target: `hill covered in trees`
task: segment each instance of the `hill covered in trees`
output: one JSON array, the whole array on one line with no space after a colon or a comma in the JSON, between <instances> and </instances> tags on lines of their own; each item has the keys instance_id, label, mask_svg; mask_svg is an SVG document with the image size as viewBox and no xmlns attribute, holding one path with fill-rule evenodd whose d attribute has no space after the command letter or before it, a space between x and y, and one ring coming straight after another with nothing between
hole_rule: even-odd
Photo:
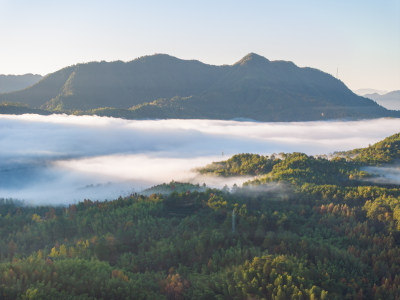
<instances>
[{"instance_id":1,"label":"hill covered in trees","mask_svg":"<svg viewBox=\"0 0 400 300\"><path fill-rule=\"evenodd\" d=\"M348 160L352 160L364 164L372 165L376 165L393 162L395 160L400 160L400 133L397 133L373 145L371 145L365 148L356 149L344 152L337 152L336 154L343 157L344 156Z\"/></svg>"},{"instance_id":2,"label":"hill covered in trees","mask_svg":"<svg viewBox=\"0 0 400 300\"><path fill-rule=\"evenodd\" d=\"M214 162L197 170L202 174L211 174L219 176L231 176L246 175L259 176L268 174L268 177L273 181L279 178L275 175L281 171L286 172L289 170L297 172L295 178L306 180L309 175L313 176L311 181L322 180L327 176L333 176L338 179L344 174L357 173L359 177L367 175L359 169L366 166L377 166L394 162L400 159L400 133L397 133L365 148L355 149L343 152L335 152L329 161L326 157L318 157L308 156L302 153L295 153L287 154L283 153L266 156L248 153L235 155L226 161ZM324 171L329 168L329 174ZM304 176L298 176L302 171ZM349 179L346 177L341 179ZM332 179L327 180L332 182Z\"/></svg>"},{"instance_id":3,"label":"hill covered in trees","mask_svg":"<svg viewBox=\"0 0 400 300\"><path fill-rule=\"evenodd\" d=\"M362 180L368 176L361 168L377 161L387 162L379 154L389 152L393 160L399 159L399 152L389 150L399 144L399 134L356 153L366 152L369 156L378 158L365 160L337 157L330 160L312 157L300 153L284 154L274 157L247 154L237 155L226 161L205 167L202 172L223 175L258 175L257 179L247 182L243 188L235 187L234 191L209 189L202 186L173 182L154 187L153 194L145 196L136 194L111 201L95 202L89 200L64 207L42 206L38 207L26 206L17 201L0 199L0 299L177 299L398 299L400 295L400 185L379 185Z\"/></svg>"},{"instance_id":4,"label":"hill covered in trees","mask_svg":"<svg viewBox=\"0 0 400 300\"><path fill-rule=\"evenodd\" d=\"M4 103L0 103L0 114L12 114L16 115L27 114L33 114L48 115L54 113L49 111L40 109L31 108L26 105L17 103L10 103L2 102Z\"/></svg>"},{"instance_id":5,"label":"hill covered in trees","mask_svg":"<svg viewBox=\"0 0 400 300\"><path fill-rule=\"evenodd\" d=\"M161 54L142 57L129 62L95 62L70 66L48 75L35 85L24 90L0 95L0 102L22 103L32 108L50 111L80 114L91 114L120 117L132 119L155 118L194 118L227 119L243 118L264 121L298 121L342 118L351 119L384 117L389 116L398 117L400 113L387 110L369 99L357 96L340 81L325 73L311 68L299 68L294 63L285 61L271 61L254 53L250 53L233 65L215 66L202 63L194 60L188 61Z\"/></svg>"}]
</instances>

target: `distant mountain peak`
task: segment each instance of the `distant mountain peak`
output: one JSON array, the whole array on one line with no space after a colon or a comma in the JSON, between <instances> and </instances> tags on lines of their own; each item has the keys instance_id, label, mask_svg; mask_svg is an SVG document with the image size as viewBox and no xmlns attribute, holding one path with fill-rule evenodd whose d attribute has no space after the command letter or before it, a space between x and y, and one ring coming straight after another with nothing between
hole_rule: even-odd
<instances>
[{"instance_id":1,"label":"distant mountain peak","mask_svg":"<svg viewBox=\"0 0 400 300\"><path fill-rule=\"evenodd\" d=\"M0 75L0 93L6 93L24 89L38 82L43 78L41 75L28 73L29 74L19 75Z\"/></svg>"},{"instance_id":2,"label":"distant mountain peak","mask_svg":"<svg viewBox=\"0 0 400 300\"><path fill-rule=\"evenodd\" d=\"M371 99L375 101L380 105L388 109L393 110L400 110L400 90L396 90L383 94L375 93L365 94L364 97Z\"/></svg>"},{"instance_id":3,"label":"distant mountain peak","mask_svg":"<svg viewBox=\"0 0 400 300\"><path fill-rule=\"evenodd\" d=\"M167 54L161 53L156 53L152 55L147 55L139 57L131 61L131 62L138 61L158 60L179 60L179 59L173 56Z\"/></svg>"},{"instance_id":4,"label":"distant mountain peak","mask_svg":"<svg viewBox=\"0 0 400 300\"><path fill-rule=\"evenodd\" d=\"M205 65L205 64L197 60L191 60L178 58L174 56L168 54L160 53L156 53L152 55L148 55L137 58L129 62L130 63L143 63L164 64L176 64L176 63L180 64L190 62L192 63Z\"/></svg>"},{"instance_id":5,"label":"distant mountain peak","mask_svg":"<svg viewBox=\"0 0 400 300\"><path fill-rule=\"evenodd\" d=\"M370 94L375 94L382 95L388 93L388 91L382 90L373 89L369 88L363 88L361 89L355 90L354 93L358 95L363 96Z\"/></svg>"},{"instance_id":6,"label":"distant mountain peak","mask_svg":"<svg viewBox=\"0 0 400 300\"><path fill-rule=\"evenodd\" d=\"M268 59L255 53L249 53L236 63L233 65L239 65L243 66L246 65L250 65L264 63L268 63L269 61Z\"/></svg>"}]
</instances>

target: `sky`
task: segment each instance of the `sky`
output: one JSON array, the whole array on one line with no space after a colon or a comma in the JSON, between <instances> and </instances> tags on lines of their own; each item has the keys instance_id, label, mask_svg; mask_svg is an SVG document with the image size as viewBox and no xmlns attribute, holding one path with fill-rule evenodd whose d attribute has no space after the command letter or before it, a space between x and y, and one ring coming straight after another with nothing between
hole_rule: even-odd
<instances>
[{"instance_id":1,"label":"sky","mask_svg":"<svg viewBox=\"0 0 400 300\"><path fill-rule=\"evenodd\" d=\"M0 0L0 74L14 74L35 73L44 75L73 64L92 61L129 61L141 56L159 53L165 53L184 59L196 59L205 63L218 65L234 63L252 51L271 60L289 60L302 67L313 67L336 76L352 89L370 88L387 91L400 89L400 0L324 0L295 0L248 0L244 1L230 0L205 0L201 1L183 0L158 1L154 0L141 1L63 0Z\"/></svg>"},{"instance_id":2,"label":"sky","mask_svg":"<svg viewBox=\"0 0 400 300\"><path fill-rule=\"evenodd\" d=\"M141 191L146 188L173 180L198 184L206 183L208 186L222 188L225 184L230 187L235 183L239 185L251 178L245 177L224 178L218 177L202 176L194 170L215 161L225 160L237 153L256 153L266 155L274 153L303 152L307 154L328 154L338 150L347 150L367 146L395 133L400 126L400 120L392 118L358 121L280 122L271 123L210 120L130 120L93 116L78 116L56 115L44 116L28 114L24 115L0 115L0 198L11 198L23 200L33 204L61 204L77 202L86 199L96 200L115 199L119 196ZM390 182L400 184L400 170L398 166L383 171L375 168L372 172L390 174ZM388 181L387 177L379 179Z\"/></svg>"}]
</instances>

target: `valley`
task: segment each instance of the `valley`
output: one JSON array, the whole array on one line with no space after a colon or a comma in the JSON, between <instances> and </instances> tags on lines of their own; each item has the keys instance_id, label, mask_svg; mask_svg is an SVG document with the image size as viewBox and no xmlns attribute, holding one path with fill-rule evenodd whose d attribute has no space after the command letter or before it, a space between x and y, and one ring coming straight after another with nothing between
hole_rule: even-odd
<instances>
[{"instance_id":1,"label":"valley","mask_svg":"<svg viewBox=\"0 0 400 300\"><path fill-rule=\"evenodd\" d=\"M87 199L78 203L60 206L49 205L31 206L12 200L0 199L0 294L2 299L11 299L31 297L64 299L70 297L89 299L99 297L149 299L200 299L291 298L295 299L398 298L400 265L398 261L400 246L400 190L398 184L368 182L372 175L361 169L367 166L378 166L391 163L400 158L400 138L398 133L368 147L339 153L329 160L300 153L283 153L278 156L261 156L257 154L240 154L226 160L206 166L198 172L224 176L258 176L238 187L219 189L173 181L147 190L145 196L137 193L107 201L94 201Z\"/></svg>"}]
</instances>

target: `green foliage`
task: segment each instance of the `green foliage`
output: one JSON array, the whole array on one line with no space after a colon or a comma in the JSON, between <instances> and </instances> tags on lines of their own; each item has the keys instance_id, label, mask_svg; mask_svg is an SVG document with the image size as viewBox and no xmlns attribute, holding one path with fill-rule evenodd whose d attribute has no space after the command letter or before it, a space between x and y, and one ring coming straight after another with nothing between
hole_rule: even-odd
<instances>
[{"instance_id":1,"label":"green foliage","mask_svg":"<svg viewBox=\"0 0 400 300\"><path fill-rule=\"evenodd\" d=\"M251 262L247 261L236 270L227 275L231 280L227 282L229 294L233 297L238 297L242 299L251 298L262 299L260 298L275 299L299 299L310 298L320 299L327 296L328 292L312 284L312 280L310 280L310 274L317 271L313 269L310 270L307 266L307 261L284 255L267 255L260 257L254 257Z\"/></svg>"},{"instance_id":2,"label":"green foliage","mask_svg":"<svg viewBox=\"0 0 400 300\"><path fill-rule=\"evenodd\" d=\"M164 183L159 185L154 186L141 192L141 194L147 195L156 194L162 194L166 195L170 194L174 192L177 193L187 193L196 191L201 192L201 191L205 191L206 189L205 185L201 186L198 184L194 185L194 184L180 182L172 181L168 184Z\"/></svg>"},{"instance_id":3,"label":"green foliage","mask_svg":"<svg viewBox=\"0 0 400 300\"><path fill-rule=\"evenodd\" d=\"M400 133L397 133L373 145L366 148L357 149L342 153L338 153L338 155L346 156L347 158L364 164L373 165L392 162L393 160L400 159Z\"/></svg>"},{"instance_id":4,"label":"green foliage","mask_svg":"<svg viewBox=\"0 0 400 300\"><path fill-rule=\"evenodd\" d=\"M262 184L270 182L277 182L281 181L301 183L307 182L311 183L322 184L332 183L341 185L346 184L351 184L353 180L355 185L360 183L357 180L370 176L364 171L360 170L357 163L350 162L340 158L330 160L323 158L315 158L302 153L297 153L285 154L281 153L277 159L273 154L271 157L254 154L238 154L225 161L219 162L215 162L202 168L198 171L203 174L211 174L219 176L232 176L245 175L252 176L257 175L259 177L245 184Z\"/></svg>"},{"instance_id":5,"label":"green foliage","mask_svg":"<svg viewBox=\"0 0 400 300\"><path fill-rule=\"evenodd\" d=\"M232 193L178 182L157 186L149 190L148 196L135 194L128 197L102 202L88 200L65 207L40 206L34 207L12 200L0 200L0 299L267 299L400 299L400 186L379 186L360 181L359 163L337 158L332 160L310 157L301 153L283 154L280 159L246 154L236 156L223 164L217 164L217 173L225 176L241 174L265 174ZM232 232L232 216L235 212L235 232ZM205 171L214 173L216 169L206 166Z\"/></svg>"},{"instance_id":6,"label":"green foliage","mask_svg":"<svg viewBox=\"0 0 400 300\"><path fill-rule=\"evenodd\" d=\"M246 189L233 194L212 190L144 196L136 195L107 202L93 202L89 200L67 207L27 207L9 200L2 200L0 206L0 275L0 297L4 299L35 299L79 297L83 299L102 298L129 298L131 294L139 298L210 299L283 298L305 299L312 298L342 299L362 296L368 298L383 294L398 297L396 276L400 271L400 246L399 217L400 189L368 186L352 187L304 183L293 186L288 200L281 201L268 194L253 194ZM236 233L231 232L231 210L236 209Z\"/></svg>"},{"instance_id":7,"label":"green foliage","mask_svg":"<svg viewBox=\"0 0 400 300\"><path fill-rule=\"evenodd\" d=\"M263 156L256 154L239 154L233 156L225 161L219 162L215 162L211 164L199 169L200 174L209 174L209 173L220 176L227 176L250 175L258 175L265 174L271 171L274 165L280 162L280 159L276 159L273 157Z\"/></svg>"}]
</instances>

